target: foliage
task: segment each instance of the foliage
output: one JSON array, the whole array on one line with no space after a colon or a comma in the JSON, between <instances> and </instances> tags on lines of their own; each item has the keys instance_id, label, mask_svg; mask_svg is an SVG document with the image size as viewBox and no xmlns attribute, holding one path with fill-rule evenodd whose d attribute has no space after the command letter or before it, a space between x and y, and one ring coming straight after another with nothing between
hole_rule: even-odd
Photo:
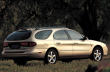
<instances>
[{"instance_id":1,"label":"foliage","mask_svg":"<svg viewBox=\"0 0 110 72\"><path fill-rule=\"evenodd\" d=\"M109 33L108 33L110 28L109 27L110 23L109 18L110 20L110 11L109 13L110 5L110 1L108 0L51 0L53 1L49 0L0 0L0 43L1 45L4 39L5 39L8 34L20 28L25 27L34 27L51 26L65 26L69 28L78 30L79 31L89 37L90 39L99 40L105 41L109 39Z\"/></svg>"}]
</instances>

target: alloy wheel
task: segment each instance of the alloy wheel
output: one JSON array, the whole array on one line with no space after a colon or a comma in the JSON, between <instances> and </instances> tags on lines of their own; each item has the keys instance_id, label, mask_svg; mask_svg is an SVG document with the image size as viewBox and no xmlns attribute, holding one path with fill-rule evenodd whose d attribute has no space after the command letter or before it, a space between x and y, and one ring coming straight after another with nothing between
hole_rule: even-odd
<instances>
[{"instance_id":1,"label":"alloy wheel","mask_svg":"<svg viewBox=\"0 0 110 72\"><path fill-rule=\"evenodd\" d=\"M95 49L93 54L95 62L96 61L100 61L102 58L102 51L99 49Z\"/></svg>"},{"instance_id":2,"label":"alloy wheel","mask_svg":"<svg viewBox=\"0 0 110 72\"><path fill-rule=\"evenodd\" d=\"M48 62L52 64L54 64L56 61L56 53L53 51L49 51L47 58L48 56Z\"/></svg>"}]
</instances>

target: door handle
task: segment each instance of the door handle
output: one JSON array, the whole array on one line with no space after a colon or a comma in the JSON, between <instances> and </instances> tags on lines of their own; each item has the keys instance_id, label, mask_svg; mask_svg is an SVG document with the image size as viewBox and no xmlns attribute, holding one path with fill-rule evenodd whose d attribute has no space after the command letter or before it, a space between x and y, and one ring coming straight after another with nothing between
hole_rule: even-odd
<instances>
[{"instance_id":1,"label":"door handle","mask_svg":"<svg viewBox=\"0 0 110 72\"><path fill-rule=\"evenodd\" d=\"M77 44L79 43L75 43L73 44Z\"/></svg>"},{"instance_id":2,"label":"door handle","mask_svg":"<svg viewBox=\"0 0 110 72\"><path fill-rule=\"evenodd\" d=\"M62 43L57 43L55 44L60 45Z\"/></svg>"}]
</instances>

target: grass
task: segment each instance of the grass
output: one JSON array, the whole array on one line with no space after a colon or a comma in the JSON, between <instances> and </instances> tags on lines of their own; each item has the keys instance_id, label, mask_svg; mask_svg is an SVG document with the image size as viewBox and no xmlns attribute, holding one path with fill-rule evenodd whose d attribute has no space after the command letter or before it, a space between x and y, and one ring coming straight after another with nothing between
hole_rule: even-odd
<instances>
[{"instance_id":1,"label":"grass","mask_svg":"<svg viewBox=\"0 0 110 72\"><path fill-rule=\"evenodd\" d=\"M107 68L102 71L104 72L110 72L110 67L107 67Z\"/></svg>"},{"instance_id":2,"label":"grass","mask_svg":"<svg viewBox=\"0 0 110 72\"><path fill-rule=\"evenodd\" d=\"M15 64L14 64L12 60L6 60L2 61L1 59L0 64L0 72L85 72L86 68L87 70L88 65L95 65L93 66L98 65L98 62L95 62L88 59L83 59L85 60L73 60L72 62L68 63L63 62L59 61L55 64L54 65L50 64L46 65L43 64L43 61L36 61L38 60L29 61L26 66L19 66Z\"/></svg>"}]
</instances>

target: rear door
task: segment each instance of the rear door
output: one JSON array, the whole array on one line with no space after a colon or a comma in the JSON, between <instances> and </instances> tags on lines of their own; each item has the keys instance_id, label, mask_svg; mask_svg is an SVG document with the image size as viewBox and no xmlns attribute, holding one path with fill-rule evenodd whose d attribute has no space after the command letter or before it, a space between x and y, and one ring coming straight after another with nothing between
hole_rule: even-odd
<instances>
[{"instance_id":1,"label":"rear door","mask_svg":"<svg viewBox=\"0 0 110 72\"><path fill-rule=\"evenodd\" d=\"M53 36L54 40L56 46L59 51L59 55L63 57L71 57L72 55L72 47L73 41L71 40L70 39L68 35L65 31L66 30L59 30L55 32Z\"/></svg>"}]
</instances>

